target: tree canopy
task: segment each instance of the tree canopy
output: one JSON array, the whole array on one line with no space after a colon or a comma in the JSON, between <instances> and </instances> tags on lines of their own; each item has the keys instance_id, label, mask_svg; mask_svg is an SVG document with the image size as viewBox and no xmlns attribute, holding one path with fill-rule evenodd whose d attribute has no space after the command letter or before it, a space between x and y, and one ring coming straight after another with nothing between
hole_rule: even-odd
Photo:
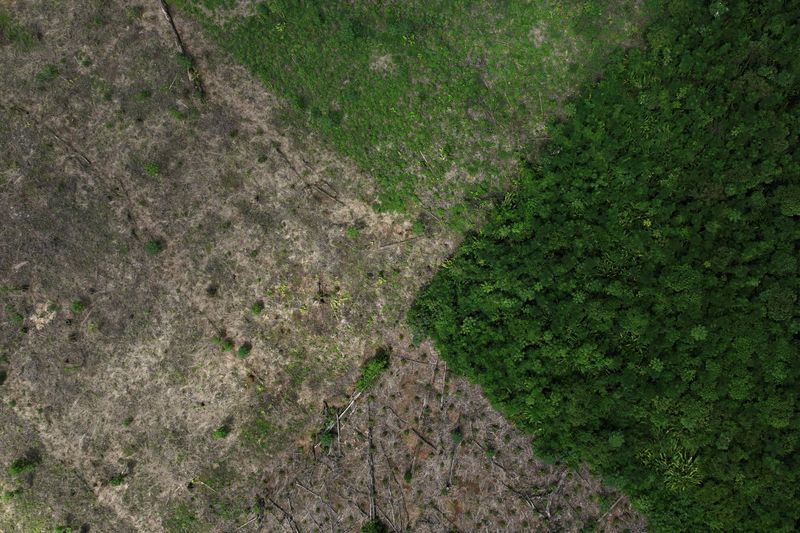
<instances>
[{"instance_id":1,"label":"tree canopy","mask_svg":"<svg viewBox=\"0 0 800 533\"><path fill-rule=\"evenodd\" d=\"M537 453L574 462L586 461L627 492L649 516L654 529L666 531L793 531L800 527L800 465L798 267L800 235L800 111L800 1L672 2L645 33L645 46L618 52L599 79L573 101L564 120L549 127L549 141L484 227L466 240L420 296L409 316L418 335L429 335L452 367L482 385L490 399L513 421L534 434Z\"/></svg>"}]
</instances>

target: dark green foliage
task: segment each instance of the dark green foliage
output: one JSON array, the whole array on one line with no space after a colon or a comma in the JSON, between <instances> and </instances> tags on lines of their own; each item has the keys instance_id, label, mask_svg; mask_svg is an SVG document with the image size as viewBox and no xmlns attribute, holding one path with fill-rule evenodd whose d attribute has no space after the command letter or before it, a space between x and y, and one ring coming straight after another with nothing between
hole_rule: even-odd
<instances>
[{"instance_id":1,"label":"dark green foliage","mask_svg":"<svg viewBox=\"0 0 800 533\"><path fill-rule=\"evenodd\" d=\"M82 312L85 308L85 305L82 301L78 300L74 300L70 305L70 309L73 313L78 314Z\"/></svg>"},{"instance_id":2,"label":"dark green foliage","mask_svg":"<svg viewBox=\"0 0 800 533\"><path fill-rule=\"evenodd\" d=\"M674 2L646 33L646 47L619 53L600 80L569 108L569 119L549 129L550 141L538 163L528 170L479 234L469 237L417 301L409 317L417 332L431 336L451 367L481 384L492 401L513 421L534 434L537 453L574 462L587 461L630 494L658 531L795 531L800 523L800 461L798 267L800 232L800 62L800 2Z\"/></svg>"},{"instance_id":3,"label":"dark green foliage","mask_svg":"<svg viewBox=\"0 0 800 533\"><path fill-rule=\"evenodd\" d=\"M147 255L153 256L157 255L162 252L164 247L162 242L159 240L149 240L145 245L145 251Z\"/></svg>"},{"instance_id":4,"label":"dark green foliage","mask_svg":"<svg viewBox=\"0 0 800 533\"><path fill-rule=\"evenodd\" d=\"M216 335L212 338L212 342L220 347L220 349L224 352L232 350L234 348L234 344L232 340L223 335Z\"/></svg>"},{"instance_id":5,"label":"dark green foliage","mask_svg":"<svg viewBox=\"0 0 800 533\"><path fill-rule=\"evenodd\" d=\"M451 432L451 438L454 444L456 445L460 444L463 440L464 436L462 431L459 427Z\"/></svg>"},{"instance_id":6,"label":"dark green foliage","mask_svg":"<svg viewBox=\"0 0 800 533\"><path fill-rule=\"evenodd\" d=\"M246 358L250 353L252 349L252 344L248 342L246 342L239 347L237 351L237 356L240 358Z\"/></svg>"},{"instance_id":7,"label":"dark green foliage","mask_svg":"<svg viewBox=\"0 0 800 533\"><path fill-rule=\"evenodd\" d=\"M263 312L264 308L264 304L263 301L257 301L251 306L250 310L253 315L259 315Z\"/></svg>"},{"instance_id":8,"label":"dark green foliage","mask_svg":"<svg viewBox=\"0 0 800 533\"><path fill-rule=\"evenodd\" d=\"M319 442L323 448L328 449L332 446L334 438L333 432L328 431L324 431L319 436Z\"/></svg>"},{"instance_id":9,"label":"dark green foliage","mask_svg":"<svg viewBox=\"0 0 800 533\"><path fill-rule=\"evenodd\" d=\"M389 366L389 349L382 348L377 351L375 356L366 361L362 367L361 374L355 386L356 391L361 392L369 388L376 382L380 375Z\"/></svg>"},{"instance_id":10,"label":"dark green foliage","mask_svg":"<svg viewBox=\"0 0 800 533\"><path fill-rule=\"evenodd\" d=\"M125 479L128 475L124 473L119 473L113 476L112 476L108 483L112 486L119 486L123 484Z\"/></svg>"},{"instance_id":11,"label":"dark green foliage","mask_svg":"<svg viewBox=\"0 0 800 533\"><path fill-rule=\"evenodd\" d=\"M361 533L389 533L389 528L381 521L377 519L374 519L367 522L363 525L361 529Z\"/></svg>"},{"instance_id":12,"label":"dark green foliage","mask_svg":"<svg viewBox=\"0 0 800 533\"><path fill-rule=\"evenodd\" d=\"M8 474L12 476L18 476L26 472L34 470L40 462L38 455L32 453L22 457L21 457L13 461L7 468Z\"/></svg>"}]
</instances>

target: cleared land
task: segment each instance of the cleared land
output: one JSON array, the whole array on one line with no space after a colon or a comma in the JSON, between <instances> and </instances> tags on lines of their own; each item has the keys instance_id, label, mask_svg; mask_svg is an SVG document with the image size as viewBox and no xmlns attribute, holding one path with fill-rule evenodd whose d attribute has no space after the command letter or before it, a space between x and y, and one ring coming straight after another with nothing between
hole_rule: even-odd
<instances>
[{"instance_id":1,"label":"cleared land","mask_svg":"<svg viewBox=\"0 0 800 533\"><path fill-rule=\"evenodd\" d=\"M333 154L336 141L301 128L293 105L277 99L212 43L192 20L176 12L176 22L203 82L205 101L198 98L157 3L36 1L7 4L1 15L0 84L0 382L0 530L49 532L58 527L96 531L203 531L300 529L347 531L361 526L370 501L368 412L373 415L374 495L380 514L398 528L428 531L537 527L559 530L643 528L642 521L619 496L582 473L542 463L531 457L529 441L493 411L476 388L456 378L446 384L444 369L428 347L412 348L403 318L413 296L460 240L444 221L448 212L412 202L406 214L377 213L373 208L386 189L355 153ZM363 361L385 346L391 349L391 365L372 389L357 400L333 442L316 445L328 411L347 405Z\"/></svg>"}]
</instances>

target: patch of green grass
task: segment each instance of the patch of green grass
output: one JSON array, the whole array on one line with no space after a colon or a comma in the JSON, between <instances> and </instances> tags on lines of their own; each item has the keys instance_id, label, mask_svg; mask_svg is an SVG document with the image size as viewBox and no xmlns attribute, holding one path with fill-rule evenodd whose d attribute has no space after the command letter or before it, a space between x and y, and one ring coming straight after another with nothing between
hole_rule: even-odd
<instances>
[{"instance_id":1,"label":"patch of green grass","mask_svg":"<svg viewBox=\"0 0 800 533\"><path fill-rule=\"evenodd\" d=\"M361 533L388 533L390 530L383 522L378 519L372 519L367 522L363 525L361 529Z\"/></svg>"},{"instance_id":2,"label":"patch of green grass","mask_svg":"<svg viewBox=\"0 0 800 533\"><path fill-rule=\"evenodd\" d=\"M4 308L6 315L11 322L15 324L21 324L24 320L24 316L20 313L10 304L6 304Z\"/></svg>"},{"instance_id":3,"label":"patch of green grass","mask_svg":"<svg viewBox=\"0 0 800 533\"><path fill-rule=\"evenodd\" d=\"M58 69L55 65L49 64L45 64L34 76L34 78L37 82L44 83L52 81L58 77L59 73Z\"/></svg>"},{"instance_id":4,"label":"patch of green grass","mask_svg":"<svg viewBox=\"0 0 800 533\"><path fill-rule=\"evenodd\" d=\"M224 48L259 77L270 89L288 99L291 109L288 118L316 129L332 145L376 179L379 191L378 210L405 210L419 205L421 196L430 197L444 218L462 222L470 213L464 202L481 205L489 192L509 184L521 152L540 135L537 125L559 109L559 97L593 72L615 44L633 35L637 27L626 14L637 11L626 3L614 13L595 0L522 2L415 0L374 3L343 0L311 0L303 2L263 2L252 16L209 15L205 0L178 0L176 4L196 16ZM468 175L448 175L455 165Z\"/></svg>"},{"instance_id":5,"label":"patch of green grass","mask_svg":"<svg viewBox=\"0 0 800 533\"><path fill-rule=\"evenodd\" d=\"M175 507L173 511L161 522L165 530L170 533L194 533L198 531L200 525L198 517L192 509L187 504L183 503Z\"/></svg>"},{"instance_id":6,"label":"patch of green grass","mask_svg":"<svg viewBox=\"0 0 800 533\"><path fill-rule=\"evenodd\" d=\"M253 303L251 307L250 308L250 312L254 315L259 315L263 312L264 308L264 304L263 301L258 301L254 303Z\"/></svg>"},{"instance_id":7,"label":"patch of green grass","mask_svg":"<svg viewBox=\"0 0 800 533\"><path fill-rule=\"evenodd\" d=\"M134 95L134 99L140 101L144 101L148 99L152 96L152 92L150 90L146 89L141 89L143 90L137 91Z\"/></svg>"},{"instance_id":8,"label":"patch of green grass","mask_svg":"<svg viewBox=\"0 0 800 533\"><path fill-rule=\"evenodd\" d=\"M383 372L389 366L389 349L382 348L377 351L375 356L366 361L362 367L360 376L356 383L355 388L357 392L363 392L372 386Z\"/></svg>"},{"instance_id":9,"label":"patch of green grass","mask_svg":"<svg viewBox=\"0 0 800 533\"><path fill-rule=\"evenodd\" d=\"M82 301L78 300L74 300L70 305L70 309L73 313L78 314L85 310L85 305Z\"/></svg>"},{"instance_id":10,"label":"patch of green grass","mask_svg":"<svg viewBox=\"0 0 800 533\"><path fill-rule=\"evenodd\" d=\"M156 177L161 174L161 170L160 165L154 162L149 162L144 165L143 169L146 174L151 177Z\"/></svg>"},{"instance_id":11,"label":"patch of green grass","mask_svg":"<svg viewBox=\"0 0 800 533\"><path fill-rule=\"evenodd\" d=\"M462 431L459 427L451 432L451 439L453 443L457 445L463 442L464 436Z\"/></svg>"},{"instance_id":12,"label":"patch of green grass","mask_svg":"<svg viewBox=\"0 0 800 533\"><path fill-rule=\"evenodd\" d=\"M194 67L194 62L192 58L186 54L182 53L177 53L176 58L180 66L187 69Z\"/></svg>"},{"instance_id":13,"label":"patch of green grass","mask_svg":"<svg viewBox=\"0 0 800 533\"><path fill-rule=\"evenodd\" d=\"M346 233L347 238L353 240L357 239L359 235L359 229L356 227L352 226L347 228L345 233Z\"/></svg>"},{"instance_id":14,"label":"patch of green grass","mask_svg":"<svg viewBox=\"0 0 800 533\"><path fill-rule=\"evenodd\" d=\"M27 48L33 45L35 41L34 35L25 27L15 21L11 14L0 8L0 45L7 44L13 44L23 48Z\"/></svg>"},{"instance_id":15,"label":"patch of green grass","mask_svg":"<svg viewBox=\"0 0 800 533\"><path fill-rule=\"evenodd\" d=\"M223 439L227 437L230 433L230 426L224 425L212 431L212 437L216 439Z\"/></svg>"},{"instance_id":16,"label":"patch of green grass","mask_svg":"<svg viewBox=\"0 0 800 533\"><path fill-rule=\"evenodd\" d=\"M125 479L128 475L124 473L119 473L117 474L116 474L110 478L109 483L112 486L119 486L123 484Z\"/></svg>"},{"instance_id":17,"label":"patch of green grass","mask_svg":"<svg viewBox=\"0 0 800 533\"><path fill-rule=\"evenodd\" d=\"M158 240L151 240L146 243L144 248L147 255L153 256L157 255L163 251L164 247L162 241Z\"/></svg>"}]
</instances>

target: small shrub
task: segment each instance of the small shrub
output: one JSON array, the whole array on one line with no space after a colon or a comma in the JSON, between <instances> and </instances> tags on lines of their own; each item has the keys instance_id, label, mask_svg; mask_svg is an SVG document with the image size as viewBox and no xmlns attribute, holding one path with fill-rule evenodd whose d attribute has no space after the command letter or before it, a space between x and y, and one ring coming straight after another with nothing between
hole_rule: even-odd
<instances>
[{"instance_id":1,"label":"small shrub","mask_svg":"<svg viewBox=\"0 0 800 533\"><path fill-rule=\"evenodd\" d=\"M145 245L145 251L147 255L153 256L157 255L162 252L164 247L162 242L159 240L149 240Z\"/></svg>"},{"instance_id":2,"label":"small shrub","mask_svg":"<svg viewBox=\"0 0 800 533\"><path fill-rule=\"evenodd\" d=\"M333 443L333 435L331 431L326 431L321 434L319 438L320 443L325 449L329 449Z\"/></svg>"},{"instance_id":3,"label":"small shrub","mask_svg":"<svg viewBox=\"0 0 800 533\"><path fill-rule=\"evenodd\" d=\"M230 429L227 425L223 425L212 432L212 437L216 439L223 439L227 437L230 433Z\"/></svg>"},{"instance_id":4,"label":"small shrub","mask_svg":"<svg viewBox=\"0 0 800 533\"><path fill-rule=\"evenodd\" d=\"M451 432L451 438L454 444L458 445L462 442L464 437L461 429L459 428L458 428Z\"/></svg>"},{"instance_id":5,"label":"small shrub","mask_svg":"<svg viewBox=\"0 0 800 533\"><path fill-rule=\"evenodd\" d=\"M485 452L485 456L490 459L494 458L495 457L497 452L496 451L493 447L490 446L486 448Z\"/></svg>"},{"instance_id":6,"label":"small shrub","mask_svg":"<svg viewBox=\"0 0 800 533\"><path fill-rule=\"evenodd\" d=\"M256 301L250 308L251 313L254 315L259 315L263 312L264 308L264 303L261 301Z\"/></svg>"},{"instance_id":7,"label":"small shrub","mask_svg":"<svg viewBox=\"0 0 800 533\"><path fill-rule=\"evenodd\" d=\"M361 529L361 533L388 533L389 531L388 527L381 521L377 519L374 519L367 522L363 525Z\"/></svg>"},{"instance_id":8,"label":"small shrub","mask_svg":"<svg viewBox=\"0 0 800 533\"><path fill-rule=\"evenodd\" d=\"M413 477L413 474L411 469L409 467L404 473L404 480L408 483L410 483Z\"/></svg>"},{"instance_id":9,"label":"small shrub","mask_svg":"<svg viewBox=\"0 0 800 533\"><path fill-rule=\"evenodd\" d=\"M109 480L109 484L112 486L118 486L122 485L124 481L127 476L127 474L123 473L119 473L115 475Z\"/></svg>"},{"instance_id":10,"label":"small shrub","mask_svg":"<svg viewBox=\"0 0 800 533\"><path fill-rule=\"evenodd\" d=\"M362 368L361 375L357 381L355 387L358 392L362 392L369 388L376 382L380 375L389 365L389 349L382 348L377 351L375 356L367 361Z\"/></svg>"},{"instance_id":11,"label":"small shrub","mask_svg":"<svg viewBox=\"0 0 800 533\"><path fill-rule=\"evenodd\" d=\"M220 335L216 335L212 338L212 342L220 347L221 351L225 352L233 349L234 345L232 341L226 337Z\"/></svg>"},{"instance_id":12,"label":"small shrub","mask_svg":"<svg viewBox=\"0 0 800 533\"><path fill-rule=\"evenodd\" d=\"M36 468L40 461L39 457L34 455L29 454L29 455L17 459L10 464L7 470L10 476L18 476L26 472L31 471Z\"/></svg>"},{"instance_id":13,"label":"small shrub","mask_svg":"<svg viewBox=\"0 0 800 533\"><path fill-rule=\"evenodd\" d=\"M78 300L74 300L70 305L70 309L73 313L78 314L85 310L85 305L82 301Z\"/></svg>"},{"instance_id":14,"label":"small shrub","mask_svg":"<svg viewBox=\"0 0 800 533\"><path fill-rule=\"evenodd\" d=\"M122 422L123 426L125 427L129 427L132 423L134 421L134 417L132 416L127 416Z\"/></svg>"},{"instance_id":15,"label":"small shrub","mask_svg":"<svg viewBox=\"0 0 800 533\"><path fill-rule=\"evenodd\" d=\"M248 342L243 344L238 348L237 352L237 356L240 358L245 358L248 356L252 349L252 344Z\"/></svg>"},{"instance_id":16,"label":"small shrub","mask_svg":"<svg viewBox=\"0 0 800 533\"><path fill-rule=\"evenodd\" d=\"M358 238L359 234L359 229L355 227L348 227L346 231L346 235L348 239L354 240Z\"/></svg>"},{"instance_id":17,"label":"small shrub","mask_svg":"<svg viewBox=\"0 0 800 533\"><path fill-rule=\"evenodd\" d=\"M157 163L153 162L149 162L144 165L144 170L146 174L152 177L157 177L161 172L161 168Z\"/></svg>"}]
</instances>

